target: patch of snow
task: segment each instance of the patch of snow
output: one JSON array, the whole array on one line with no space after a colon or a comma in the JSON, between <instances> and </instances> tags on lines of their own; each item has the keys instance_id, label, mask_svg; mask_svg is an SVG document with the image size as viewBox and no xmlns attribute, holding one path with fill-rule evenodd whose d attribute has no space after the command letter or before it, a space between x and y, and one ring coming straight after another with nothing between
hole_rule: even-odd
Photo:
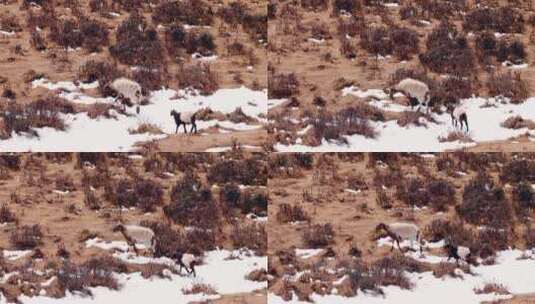
<instances>
[{"instance_id":1,"label":"patch of snow","mask_svg":"<svg viewBox=\"0 0 535 304\"><path fill-rule=\"evenodd\" d=\"M323 249L300 249L296 248L295 251L296 256L301 257L299 258L307 259L315 256L323 252Z\"/></svg>"},{"instance_id":2,"label":"patch of snow","mask_svg":"<svg viewBox=\"0 0 535 304\"><path fill-rule=\"evenodd\" d=\"M32 250L3 250L3 256L9 260L17 260L21 258L25 257L31 254L32 252Z\"/></svg>"}]
</instances>

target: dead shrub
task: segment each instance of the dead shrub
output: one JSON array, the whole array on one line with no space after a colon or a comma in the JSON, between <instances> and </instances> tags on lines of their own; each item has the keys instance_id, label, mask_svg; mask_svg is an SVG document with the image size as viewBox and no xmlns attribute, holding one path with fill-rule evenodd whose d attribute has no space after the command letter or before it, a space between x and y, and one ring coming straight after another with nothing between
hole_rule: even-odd
<instances>
[{"instance_id":1,"label":"dead shrub","mask_svg":"<svg viewBox=\"0 0 535 304\"><path fill-rule=\"evenodd\" d=\"M0 223L8 223L17 222L17 219L15 215L9 208L6 204L3 204L0 208Z\"/></svg>"},{"instance_id":2,"label":"dead shrub","mask_svg":"<svg viewBox=\"0 0 535 304\"><path fill-rule=\"evenodd\" d=\"M39 32L38 32L34 30L29 33L31 33L30 38L30 45L35 49L38 51L43 51L47 49L46 43L44 39Z\"/></svg>"},{"instance_id":3,"label":"dead shrub","mask_svg":"<svg viewBox=\"0 0 535 304\"><path fill-rule=\"evenodd\" d=\"M84 204L91 210L100 210L102 204L101 203L97 196L95 195L94 191L90 190L90 188L85 188L84 191Z\"/></svg>"},{"instance_id":4,"label":"dead shrub","mask_svg":"<svg viewBox=\"0 0 535 304\"><path fill-rule=\"evenodd\" d=\"M429 34L426 41L427 51L419 56L420 62L432 71L437 73L467 76L473 73L475 66L475 56L467 41L466 37L458 33L455 26L446 22L443 22Z\"/></svg>"},{"instance_id":5,"label":"dead shrub","mask_svg":"<svg viewBox=\"0 0 535 304\"><path fill-rule=\"evenodd\" d=\"M403 111L400 116L397 120L397 124L402 127L406 127L410 125L413 125L419 127L426 127L428 122L433 122L434 119L431 116L421 112L413 111Z\"/></svg>"},{"instance_id":6,"label":"dead shrub","mask_svg":"<svg viewBox=\"0 0 535 304\"><path fill-rule=\"evenodd\" d=\"M328 224L315 224L307 227L304 231L302 237L304 242L308 248L321 248L330 245L334 242L334 237L335 233L333 228L331 224L327 223Z\"/></svg>"},{"instance_id":7,"label":"dead shrub","mask_svg":"<svg viewBox=\"0 0 535 304\"><path fill-rule=\"evenodd\" d=\"M33 225L26 225L19 227L11 233L10 238L9 237L10 242L15 248L19 250L23 250L34 249L42 243L43 234L41 231L41 227L37 224Z\"/></svg>"},{"instance_id":8,"label":"dead shrub","mask_svg":"<svg viewBox=\"0 0 535 304\"><path fill-rule=\"evenodd\" d=\"M513 196L512 194L515 210L518 218L529 218L529 217L535 208L535 193L532 187L529 183L523 182L519 182L521 183L516 184L513 190Z\"/></svg>"},{"instance_id":9,"label":"dead shrub","mask_svg":"<svg viewBox=\"0 0 535 304\"><path fill-rule=\"evenodd\" d=\"M153 212L157 206L163 205L163 189L160 183L149 179L138 178L132 181L125 179L120 180L115 187L115 196L113 200L117 205L127 207L139 207L145 212Z\"/></svg>"},{"instance_id":10,"label":"dead shrub","mask_svg":"<svg viewBox=\"0 0 535 304\"><path fill-rule=\"evenodd\" d=\"M218 205L213 199L211 191L203 186L198 177L194 176L190 172L177 182L171 191L171 203L164 207L164 214L175 222L183 225L187 225L210 229L219 226L220 222L220 209Z\"/></svg>"},{"instance_id":11,"label":"dead shrub","mask_svg":"<svg viewBox=\"0 0 535 304\"><path fill-rule=\"evenodd\" d=\"M389 36L393 44L393 54L400 60L410 60L414 55L419 53L419 38L417 32L413 30L406 28L395 28L390 29Z\"/></svg>"},{"instance_id":12,"label":"dead shrub","mask_svg":"<svg viewBox=\"0 0 535 304\"><path fill-rule=\"evenodd\" d=\"M117 29L116 34L116 44L110 47L110 53L123 64L134 65L149 67L161 66L164 62L163 58L163 47L160 41L156 30L148 26L144 18L137 14L131 14L128 18L121 23Z\"/></svg>"},{"instance_id":13,"label":"dead shrub","mask_svg":"<svg viewBox=\"0 0 535 304\"><path fill-rule=\"evenodd\" d=\"M490 294L509 295L510 293L504 285L496 283L487 283L481 288L474 288L474 293L477 294Z\"/></svg>"},{"instance_id":14,"label":"dead shrub","mask_svg":"<svg viewBox=\"0 0 535 304\"><path fill-rule=\"evenodd\" d=\"M182 293L187 295L190 294L195 294L212 295L216 295L217 293L216 289L212 286L207 284L201 283L193 283L188 289L184 288L182 289Z\"/></svg>"},{"instance_id":15,"label":"dead shrub","mask_svg":"<svg viewBox=\"0 0 535 304\"><path fill-rule=\"evenodd\" d=\"M367 107L348 107L334 114L324 111L312 114L309 123L313 125L313 136L317 142L321 142L323 139L327 140L331 140L347 144L347 139L344 137L347 135L351 136L357 134L370 138L374 138L379 134L370 123L367 117L364 116L366 112L361 111ZM380 115L380 111L375 113Z\"/></svg>"},{"instance_id":16,"label":"dead shrub","mask_svg":"<svg viewBox=\"0 0 535 304\"><path fill-rule=\"evenodd\" d=\"M322 11L327 9L329 5L329 1L327 0L302 0L300 1L301 7L302 7L309 10L318 11Z\"/></svg>"},{"instance_id":17,"label":"dead shrub","mask_svg":"<svg viewBox=\"0 0 535 304\"><path fill-rule=\"evenodd\" d=\"M389 35L389 31L386 27L382 26L375 26L366 29L360 33L360 44L362 48L366 50L370 53L376 56L380 55L385 56L393 53L394 44Z\"/></svg>"},{"instance_id":18,"label":"dead shrub","mask_svg":"<svg viewBox=\"0 0 535 304\"><path fill-rule=\"evenodd\" d=\"M4 31L11 32L20 32L23 30L21 26L17 16L10 14L2 14L0 17L0 29Z\"/></svg>"},{"instance_id":19,"label":"dead shrub","mask_svg":"<svg viewBox=\"0 0 535 304\"><path fill-rule=\"evenodd\" d=\"M491 96L502 96L508 98L510 98L512 102L516 103L521 102L528 97L528 86L526 82L522 79L519 73L512 74L510 71L503 73L495 73L491 74L487 82L487 87Z\"/></svg>"},{"instance_id":20,"label":"dead shrub","mask_svg":"<svg viewBox=\"0 0 535 304\"><path fill-rule=\"evenodd\" d=\"M209 64L201 63L194 64L189 64L181 66L179 71L177 75L177 79L181 88L192 88L198 90L201 94L206 95L212 94L219 89L218 77L215 71L214 72Z\"/></svg>"},{"instance_id":21,"label":"dead shrub","mask_svg":"<svg viewBox=\"0 0 535 304\"><path fill-rule=\"evenodd\" d=\"M276 216L278 222L284 223L288 223L304 221L309 221L310 219L309 215L305 212L301 206L297 205L292 206L286 203L285 203L278 206L278 210Z\"/></svg>"},{"instance_id":22,"label":"dead shrub","mask_svg":"<svg viewBox=\"0 0 535 304\"><path fill-rule=\"evenodd\" d=\"M234 182L245 185L267 185L267 168L261 159L253 158L247 158L242 160L226 159L222 159L215 162L209 169L207 173L207 180L211 183L225 184L226 183Z\"/></svg>"},{"instance_id":23,"label":"dead shrub","mask_svg":"<svg viewBox=\"0 0 535 304\"><path fill-rule=\"evenodd\" d=\"M501 124L502 127L512 129L523 129L521 128L535 129L535 122L531 120L527 119L523 119L521 116L517 115L518 116L512 116L508 118L503 122Z\"/></svg>"},{"instance_id":24,"label":"dead shrub","mask_svg":"<svg viewBox=\"0 0 535 304\"><path fill-rule=\"evenodd\" d=\"M449 181L442 179L433 179L428 181L426 186L426 190L429 194L431 198L429 203L432 208L437 211L446 211L450 205L456 205L455 193L455 189L453 184Z\"/></svg>"},{"instance_id":25,"label":"dead shrub","mask_svg":"<svg viewBox=\"0 0 535 304\"><path fill-rule=\"evenodd\" d=\"M477 31L490 30L502 33L522 33L524 30L524 19L522 13L517 9L512 6L504 6L497 8L477 8L467 13L464 18L463 29L467 31Z\"/></svg>"},{"instance_id":26,"label":"dead shrub","mask_svg":"<svg viewBox=\"0 0 535 304\"><path fill-rule=\"evenodd\" d=\"M474 91L472 85L473 82L470 80L465 78L452 76L447 78L440 81L440 83L433 88L430 93L431 97L431 104L434 108L438 108L441 105L455 105L462 99L471 97Z\"/></svg>"},{"instance_id":27,"label":"dead shrub","mask_svg":"<svg viewBox=\"0 0 535 304\"><path fill-rule=\"evenodd\" d=\"M98 21L87 18L80 18L79 30L82 36L82 45L87 51L92 52L100 52L103 46L108 45L109 40L108 36L109 32L105 24Z\"/></svg>"},{"instance_id":28,"label":"dead shrub","mask_svg":"<svg viewBox=\"0 0 535 304\"><path fill-rule=\"evenodd\" d=\"M6 167L10 169L11 170L18 171L21 167L21 154L6 154L0 153L0 166Z\"/></svg>"},{"instance_id":29,"label":"dead shrub","mask_svg":"<svg viewBox=\"0 0 535 304\"><path fill-rule=\"evenodd\" d=\"M484 225L492 227L497 227L501 228L510 226L512 219L512 211L511 206L508 201L502 188L496 187L490 178L485 176L478 176L470 181L464 188L461 205L456 208L457 213L465 220L470 223L477 225Z\"/></svg>"},{"instance_id":30,"label":"dead shrub","mask_svg":"<svg viewBox=\"0 0 535 304\"><path fill-rule=\"evenodd\" d=\"M500 174L500 181L505 182L517 183L522 181L531 182L535 182L535 161L526 159L515 159L506 163L502 168Z\"/></svg>"},{"instance_id":31,"label":"dead shrub","mask_svg":"<svg viewBox=\"0 0 535 304\"><path fill-rule=\"evenodd\" d=\"M345 36L355 37L359 36L365 28L364 18L357 16L353 15L347 18L338 18L338 23L337 27L338 35L341 37L347 37Z\"/></svg>"},{"instance_id":32,"label":"dead shrub","mask_svg":"<svg viewBox=\"0 0 535 304\"><path fill-rule=\"evenodd\" d=\"M390 198L387 194L385 190L381 188L376 188L376 204L382 208L383 209L388 210L386 209L391 209L393 206L392 202Z\"/></svg>"},{"instance_id":33,"label":"dead shrub","mask_svg":"<svg viewBox=\"0 0 535 304\"><path fill-rule=\"evenodd\" d=\"M230 236L234 247L238 249L243 248L247 248L254 251L257 255L262 256L266 254L267 248L267 235L265 229L265 225L258 223L254 223L250 224L238 224L234 225L233 229Z\"/></svg>"},{"instance_id":34,"label":"dead shrub","mask_svg":"<svg viewBox=\"0 0 535 304\"><path fill-rule=\"evenodd\" d=\"M77 292L91 296L92 294L90 287L106 287L115 290L119 290L119 285L117 281L113 276L113 270L120 270L125 271L126 267L125 263L118 262L114 259L96 258L87 262L80 266L68 261L63 262L57 274L59 285L63 290L67 290L71 292Z\"/></svg>"},{"instance_id":35,"label":"dead shrub","mask_svg":"<svg viewBox=\"0 0 535 304\"><path fill-rule=\"evenodd\" d=\"M50 25L50 30L49 39L56 43L60 46L66 49L70 47L70 48L74 48L81 47L84 39L84 37L79 27L80 26L78 21L71 19L66 19L62 20L57 20Z\"/></svg>"},{"instance_id":36,"label":"dead shrub","mask_svg":"<svg viewBox=\"0 0 535 304\"><path fill-rule=\"evenodd\" d=\"M361 8L359 1L355 0L333 0L332 2L333 10L335 14L338 14L344 11L352 15L355 15L356 11Z\"/></svg>"},{"instance_id":37,"label":"dead shrub","mask_svg":"<svg viewBox=\"0 0 535 304\"><path fill-rule=\"evenodd\" d=\"M292 73L288 74L279 74L269 73L268 78L269 83L268 94L270 99L284 98L288 98L294 95L299 93L299 82L297 78L296 74Z\"/></svg>"},{"instance_id":38,"label":"dead shrub","mask_svg":"<svg viewBox=\"0 0 535 304\"><path fill-rule=\"evenodd\" d=\"M470 142L474 141L469 137L469 135L464 132L460 131L450 131L445 137L441 136L438 138L439 142L451 142L456 141L465 142Z\"/></svg>"},{"instance_id":39,"label":"dead shrub","mask_svg":"<svg viewBox=\"0 0 535 304\"><path fill-rule=\"evenodd\" d=\"M423 231L425 239L427 239L432 242L437 242L443 240L447 243L459 245L464 246L470 246L476 237L470 230L465 228L462 223L456 222L452 222L448 220L440 219L434 219L431 223L427 225Z\"/></svg>"},{"instance_id":40,"label":"dead shrub","mask_svg":"<svg viewBox=\"0 0 535 304\"><path fill-rule=\"evenodd\" d=\"M211 6L202 0L187 0L185 1L177 1L163 2L154 8L151 18L155 24L161 23L164 24L169 24L177 22L192 25L211 25L214 17L214 13L211 8Z\"/></svg>"}]
</instances>

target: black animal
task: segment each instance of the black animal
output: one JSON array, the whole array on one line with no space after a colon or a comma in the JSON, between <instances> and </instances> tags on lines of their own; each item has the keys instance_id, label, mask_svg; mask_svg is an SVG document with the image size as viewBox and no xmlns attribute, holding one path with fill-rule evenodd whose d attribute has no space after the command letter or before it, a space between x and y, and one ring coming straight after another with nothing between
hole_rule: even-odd
<instances>
[{"instance_id":1,"label":"black animal","mask_svg":"<svg viewBox=\"0 0 535 304\"><path fill-rule=\"evenodd\" d=\"M459 260L463 260L467 263L469 258L470 260L471 254L470 249L466 247L453 245L451 244L446 244L444 247L447 253L448 257L447 261L448 261L452 258L455 259L455 260L458 265L459 261Z\"/></svg>"},{"instance_id":2,"label":"black animal","mask_svg":"<svg viewBox=\"0 0 535 304\"><path fill-rule=\"evenodd\" d=\"M179 126L183 124L184 132L187 134L186 124L191 124L192 126L190 132L192 134L194 129L196 134L197 132L196 119L196 114L198 113L192 112L177 112L173 109L170 113L170 115L174 118L176 125L176 129L175 134L178 133Z\"/></svg>"},{"instance_id":3,"label":"black animal","mask_svg":"<svg viewBox=\"0 0 535 304\"><path fill-rule=\"evenodd\" d=\"M179 272L181 273L183 268L185 269L188 274L193 274L194 277L196 277L196 273L195 269L196 259L192 254L185 253L187 254L185 254L180 251L176 251L172 258L179 266Z\"/></svg>"}]
</instances>

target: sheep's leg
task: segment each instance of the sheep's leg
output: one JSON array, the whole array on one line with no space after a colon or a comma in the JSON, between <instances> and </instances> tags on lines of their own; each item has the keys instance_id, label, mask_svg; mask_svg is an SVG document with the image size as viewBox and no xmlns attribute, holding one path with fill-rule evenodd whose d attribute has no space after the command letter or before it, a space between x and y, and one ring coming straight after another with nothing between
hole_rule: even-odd
<instances>
[{"instance_id":1,"label":"sheep's leg","mask_svg":"<svg viewBox=\"0 0 535 304\"><path fill-rule=\"evenodd\" d=\"M176 134L178 133L179 125L176 125L175 135Z\"/></svg>"},{"instance_id":2,"label":"sheep's leg","mask_svg":"<svg viewBox=\"0 0 535 304\"><path fill-rule=\"evenodd\" d=\"M195 124L192 124L192 126L190 130L191 135L192 134L195 127Z\"/></svg>"},{"instance_id":3,"label":"sheep's leg","mask_svg":"<svg viewBox=\"0 0 535 304\"><path fill-rule=\"evenodd\" d=\"M187 134L186 124L184 123L183 122L184 133Z\"/></svg>"}]
</instances>

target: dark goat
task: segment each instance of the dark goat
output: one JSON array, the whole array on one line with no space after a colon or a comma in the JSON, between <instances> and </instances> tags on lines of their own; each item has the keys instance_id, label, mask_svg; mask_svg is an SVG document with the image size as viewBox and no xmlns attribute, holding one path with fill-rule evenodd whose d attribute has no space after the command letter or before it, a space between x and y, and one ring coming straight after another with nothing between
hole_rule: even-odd
<instances>
[{"instance_id":1,"label":"dark goat","mask_svg":"<svg viewBox=\"0 0 535 304\"><path fill-rule=\"evenodd\" d=\"M171 116L173 116L176 124L176 129L175 134L178 133L179 126L183 124L184 130L184 132L187 134L186 124L191 124L192 126L190 132L192 134L194 129L196 134L197 132L196 117L196 113L194 112L177 112L173 109L170 113Z\"/></svg>"}]
</instances>

